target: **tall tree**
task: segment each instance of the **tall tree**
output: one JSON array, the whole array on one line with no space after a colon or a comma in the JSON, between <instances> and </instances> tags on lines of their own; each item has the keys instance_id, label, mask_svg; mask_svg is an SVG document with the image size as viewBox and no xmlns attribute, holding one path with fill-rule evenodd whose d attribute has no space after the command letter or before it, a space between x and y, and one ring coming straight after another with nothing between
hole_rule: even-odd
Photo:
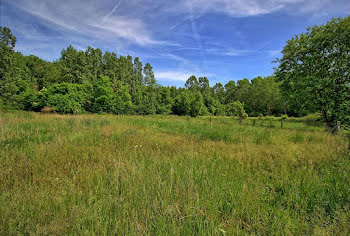
<instances>
[{"instance_id":1,"label":"tall tree","mask_svg":"<svg viewBox=\"0 0 350 236\"><path fill-rule=\"evenodd\" d=\"M233 80L229 81L226 85L225 83L225 89L226 93L225 96L225 102L228 103L226 104L231 103L237 100L237 87L235 81L231 81Z\"/></svg>"},{"instance_id":2,"label":"tall tree","mask_svg":"<svg viewBox=\"0 0 350 236\"><path fill-rule=\"evenodd\" d=\"M296 36L289 40L282 51L283 57L277 60L279 65L275 72L278 80L281 81L283 91L289 98L297 101L301 105L316 109L322 113L323 119L328 126L332 127L336 125L337 121L346 121L350 112L350 17L345 18L337 18L330 21L325 25L310 27L306 32Z\"/></svg>"},{"instance_id":3,"label":"tall tree","mask_svg":"<svg viewBox=\"0 0 350 236\"><path fill-rule=\"evenodd\" d=\"M27 79L30 78L30 74L28 68L25 67L24 58L22 54L14 52L14 48L16 44L16 38L11 32L9 28L5 27L0 27L0 102L0 106L4 105L3 106L11 108L24 109L23 104L21 104L23 100L23 96L21 94L30 88L30 80Z\"/></svg>"},{"instance_id":4,"label":"tall tree","mask_svg":"<svg viewBox=\"0 0 350 236\"><path fill-rule=\"evenodd\" d=\"M225 89L221 83L216 83L213 87L213 93L216 98L222 103L224 103L225 95Z\"/></svg>"},{"instance_id":5,"label":"tall tree","mask_svg":"<svg viewBox=\"0 0 350 236\"><path fill-rule=\"evenodd\" d=\"M205 94L209 92L210 84L209 86L209 81L207 77L199 77L198 82L199 87L202 94Z\"/></svg>"},{"instance_id":6,"label":"tall tree","mask_svg":"<svg viewBox=\"0 0 350 236\"><path fill-rule=\"evenodd\" d=\"M197 79L193 74L192 76L190 76L187 80L185 84L185 87L189 90L193 91L197 91L199 88L199 83Z\"/></svg>"}]
</instances>

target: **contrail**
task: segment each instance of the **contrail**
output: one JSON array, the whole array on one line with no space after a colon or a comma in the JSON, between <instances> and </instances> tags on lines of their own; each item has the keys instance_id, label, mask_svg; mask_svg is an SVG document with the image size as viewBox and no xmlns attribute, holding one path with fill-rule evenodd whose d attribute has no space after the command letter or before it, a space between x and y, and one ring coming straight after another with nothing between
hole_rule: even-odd
<instances>
[{"instance_id":1,"label":"contrail","mask_svg":"<svg viewBox=\"0 0 350 236\"><path fill-rule=\"evenodd\" d=\"M118 9L122 1L123 0L120 0L118 4L114 5L116 6L112 9L112 11L107 14L103 17L103 22L104 22Z\"/></svg>"},{"instance_id":2,"label":"contrail","mask_svg":"<svg viewBox=\"0 0 350 236\"><path fill-rule=\"evenodd\" d=\"M198 32L196 24L194 19L193 8L192 4L191 3L190 12L190 18L192 29L193 36L197 43L197 47L200 48L200 53L203 59L203 64L205 65L207 64L206 55L205 57L204 52L200 34Z\"/></svg>"}]
</instances>

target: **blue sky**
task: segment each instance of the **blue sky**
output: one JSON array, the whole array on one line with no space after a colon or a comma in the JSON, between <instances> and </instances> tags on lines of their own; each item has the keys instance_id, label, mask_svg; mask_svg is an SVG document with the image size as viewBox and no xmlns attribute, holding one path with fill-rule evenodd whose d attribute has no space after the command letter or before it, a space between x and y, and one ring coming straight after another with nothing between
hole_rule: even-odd
<instances>
[{"instance_id":1,"label":"blue sky","mask_svg":"<svg viewBox=\"0 0 350 236\"><path fill-rule=\"evenodd\" d=\"M79 50L84 50L89 46L115 52L120 55L138 56L144 62L150 62L154 69L158 82L164 85L182 86L189 75L207 76L212 86L217 82L225 83L231 80L271 75L275 66L272 62L275 58L281 56L280 52L288 38L305 31L306 27L317 24L323 24L334 17L346 16L350 14L350 0L344 0L178 0L174 1L158 0L30 0L1 0L1 25L10 27L17 38L16 50L26 55L33 54L50 61L59 59L61 50L71 44Z\"/></svg>"}]
</instances>

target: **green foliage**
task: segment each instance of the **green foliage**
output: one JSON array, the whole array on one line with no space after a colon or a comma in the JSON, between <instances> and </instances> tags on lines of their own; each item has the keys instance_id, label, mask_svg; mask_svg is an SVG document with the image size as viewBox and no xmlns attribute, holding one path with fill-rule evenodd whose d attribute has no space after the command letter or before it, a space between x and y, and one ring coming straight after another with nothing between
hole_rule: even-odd
<instances>
[{"instance_id":1,"label":"green foliage","mask_svg":"<svg viewBox=\"0 0 350 236\"><path fill-rule=\"evenodd\" d=\"M22 93L28 89L29 85L29 81L26 80L28 76L28 70L24 66L23 60L23 56L19 53L15 53L13 49L16 43L16 37L12 35L10 29L6 27L0 27L0 95L2 98L2 102L4 107L19 109L23 109L23 104L21 104L22 98Z\"/></svg>"},{"instance_id":2,"label":"green foliage","mask_svg":"<svg viewBox=\"0 0 350 236\"><path fill-rule=\"evenodd\" d=\"M211 88L208 78L191 76L185 83L185 88L179 88L173 87L169 88L158 85L151 65L147 62L144 67L138 57L124 56L117 57L115 53L105 52L89 47L84 51L79 51L70 45L62 51L60 59L52 63L31 55L26 57L13 51L16 39L6 27L1 29L2 40L0 66L0 95L3 106L13 109L20 109L38 111L45 106L51 106L60 113L79 113L85 111L95 113L136 114L146 115L153 114L173 114L190 116L207 115L223 115L234 113L229 104L239 99L244 103L249 114L254 115L258 112L276 115L280 113L280 104L278 85L272 77L254 79L251 83L246 79L238 81L237 86L235 82L231 81L224 86L218 83ZM81 92L72 92L76 89L70 89L69 95L56 91L46 91L46 88L57 88L58 84L63 84L62 87L73 85ZM227 107L232 110L226 112Z\"/></svg>"},{"instance_id":3,"label":"green foliage","mask_svg":"<svg viewBox=\"0 0 350 236\"><path fill-rule=\"evenodd\" d=\"M170 114L192 116L217 115L238 115L235 101L240 101L244 106L243 120L244 113L250 116L266 115L271 116L279 116L284 113L293 116L303 116L319 110L331 126L339 120L345 125L349 122L345 115L349 113L349 75L344 64L348 59L348 54L342 53L346 48L348 23L348 19L335 19L325 26L310 28L306 34L296 37L289 41L283 52L284 56L276 73L276 77L270 76L263 78L259 76L250 80L245 78L237 81L229 81L225 86L217 82L212 88L207 77L202 76L197 79L194 75L190 76L186 82L184 88L166 87L157 84L152 65L148 63L143 64L138 57L124 56L118 56L112 52L103 52L99 49L89 47L84 51L79 51L70 45L61 52L61 56L56 62L47 62L33 55L27 56L14 52L16 39L8 28L1 27L0 34L1 38L0 43L0 97L3 108L39 111L45 106L51 106L60 113L79 113L83 112L102 113L150 115L157 114ZM60 91L50 91L57 89L59 84L68 89L68 93ZM336 42L336 37L343 39L341 44L333 46ZM309 73L314 65L318 65L314 73ZM319 61L324 61L326 66L319 66ZM323 52L321 48L328 50L329 56ZM324 46L321 42L328 42ZM303 74L297 73L303 70Z\"/></svg>"},{"instance_id":4,"label":"green foliage","mask_svg":"<svg viewBox=\"0 0 350 236\"><path fill-rule=\"evenodd\" d=\"M176 96L173 108L173 113L177 115L189 115L190 111L191 99L191 92L187 91L183 91L183 92L177 96Z\"/></svg>"},{"instance_id":5,"label":"green foliage","mask_svg":"<svg viewBox=\"0 0 350 236\"><path fill-rule=\"evenodd\" d=\"M118 115L125 114L132 114L134 109L131 98L131 96L128 91L128 88L125 86L121 86L123 87L119 88L114 96L113 101L112 112L115 114L120 114Z\"/></svg>"},{"instance_id":6,"label":"green foliage","mask_svg":"<svg viewBox=\"0 0 350 236\"><path fill-rule=\"evenodd\" d=\"M207 111L204 106L202 94L198 91L196 92L192 92L189 90L185 90L179 95L175 98L175 101L173 109L173 113L177 115L185 115L195 117L199 115L203 115L207 113Z\"/></svg>"},{"instance_id":7,"label":"green foliage","mask_svg":"<svg viewBox=\"0 0 350 236\"><path fill-rule=\"evenodd\" d=\"M303 108L309 111L317 110L321 113L324 121L330 128L334 127L338 121L346 122L346 117L350 112L350 78L348 62L350 59L349 49L350 27L350 17L345 18L337 18L330 21L325 25L309 27L306 32L296 36L289 40L282 51L283 57L278 60L279 65L276 71L277 78L282 84L282 88L286 98L291 102L295 102Z\"/></svg>"},{"instance_id":8,"label":"green foliage","mask_svg":"<svg viewBox=\"0 0 350 236\"><path fill-rule=\"evenodd\" d=\"M42 108L41 97L41 93L38 93L31 89L28 89L21 95L22 99L21 103L23 104L23 109L29 111L40 111Z\"/></svg>"},{"instance_id":9,"label":"green foliage","mask_svg":"<svg viewBox=\"0 0 350 236\"><path fill-rule=\"evenodd\" d=\"M93 91L92 89L91 108L91 112L97 113L110 112L111 112L113 104L113 89L110 82L110 78L106 76L101 75L98 77L93 79L92 83Z\"/></svg>"},{"instance_id":10,"label":"green foliage","mask_svg":"<svg viewBox=\"0 0 350 236\"><path fill-rule=\"evenodd\" d=\"M315 125L320 123L321 121L322 123L322 117L320 113L311 113L313 114L308 114L308 115L303 117L303 119L307 124L311 125Z\"/></svg>"},{"instance_id":11,"label":"green foliage","mask_svg":"<svg viewBox=\"0 0 350 236\"><path fill-rule=\"evenodd\" d=\"M239 118L241 120L248 118L248 116L245 111L244 109L244 105L239 101L235 101L234 103L233 101L233 108L235 112L235 116L236 114Z\"/></svg>"},{"instance_id":12,"label":"green foliage","mask_svg":"<svg viewBox=\"0 0 350 236\"><path fill-rule=\"evenodd\" d=\"M185 84L186 89L193 91L193 92L199 90L199 83L197 79L193 74L192 76L190 76L187 80Z\"/></svg>"},{"instance_id":13,"label":"green foliage","mask_svg":"<svg viewBox=\"0 0 350 236\"><path fill-rule=\"evenodd\" d=\"M51 107L55 111L59 113L66 113L75 114L84 112L85 101L88 96L83 85L68 83L64 82L59 84L52 84L49 88L45 88L41 91L42 95L41 107Z\"/></svg>"},{"instance_id":14,"label":"green foliage","mask_svg":"<svg viewBox=\"0 0 350 236\"><path fill-rule=\"evenodd\" d=\"M157 98L157 114L162 114L164 115L169 114L172 112L173 100L171 96L171 92L169 87L160 87L159 89L158 87Z\"/></svg>"},{"instance_id":15,"label":"green foliage","mask_svg":"<svg viewBox=\"0 0 350 236\"><path fill-rule=\"evenodd\" d=\"M204 107L202 94L199 92L195 92L197 93L192 94L190 104L190 109L188 115L195 117L201 114L201 112L205 112L203 111L203 107Z\"/></svg>"}]
</instances>

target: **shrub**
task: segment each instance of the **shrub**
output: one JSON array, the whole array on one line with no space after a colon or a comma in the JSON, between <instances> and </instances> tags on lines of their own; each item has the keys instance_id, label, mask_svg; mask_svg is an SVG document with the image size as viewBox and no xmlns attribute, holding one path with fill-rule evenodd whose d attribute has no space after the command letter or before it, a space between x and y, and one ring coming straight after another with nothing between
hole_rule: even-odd
<instances>
[{"instance_id":1,"label":"shrub","mask_svg":"<svg viewBox=\"0 0 350 236\"><path fill-rule=\"evenodd\" d=\"M83 86L78 84L64 83L59 84L53 84L47 89L42 90L42 100L41 105L44 107L51 107L55 111L61 113L68 113L73 114L80 113L84 112L84 102L86 102L87 95L84 90Z\"/></svg>"},{"instance_id":2,"label":"shrub","mask_svg":"<svg viewBox=\"0 0 350 236\"><path fill-rule=\"evenodd\" d=\"M21 102L23 105L24 110L31 111L40 111L43 107L41 106L40 99L40 94L34 91L34 90L29 89L22 93L21 96Z\"/></svg>"},{"instance_id":3,"label":"shrub","mask_svg":"<svg viewBox=\"0 0 350 236\"><path fill-rule=\"evenodd\" d=\"M240 122L241 123L244 118L245 120L248 116L244 109L243 104L239 101L235 101L233 104L233 106L235 113L239 118Z\"/></svg>"},{"instance_id":4,"label":"shrub","mask_svg":"<svg viewBox=\"0 0 350 236\"><path fill-rule=\"evenodd\" d=\"M303 117L303 120L309 125L314 125L322 123L322 117L320 113L314 113Z\"/></svg>"}]
</instances>

